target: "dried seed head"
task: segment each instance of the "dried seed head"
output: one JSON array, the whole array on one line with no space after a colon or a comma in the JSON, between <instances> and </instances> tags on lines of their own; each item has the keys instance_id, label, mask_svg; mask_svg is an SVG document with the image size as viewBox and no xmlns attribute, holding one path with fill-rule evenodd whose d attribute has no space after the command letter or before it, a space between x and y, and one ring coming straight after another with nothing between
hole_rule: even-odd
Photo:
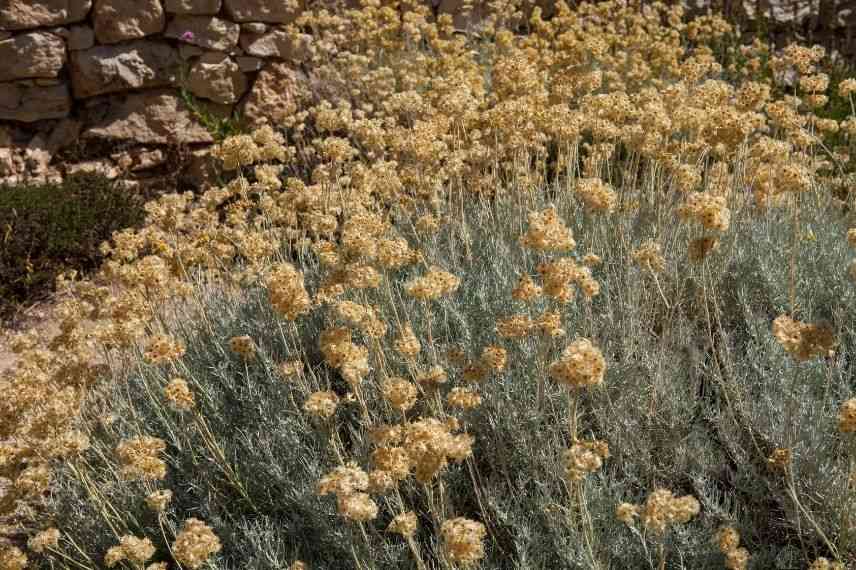
<instances>
[{"instance_id":1,"label":"dried seed head","mask_svg":"<svg viewBox=\"0 0 856 570\"><path fill-rule=\"evenodd\" d=\"M774 320L772 330L777 340L790 355L798 361L805 361L815 357L829 355L837 344L832 328L825 324L813 324L803 323L792 319L786 315L782 315Z\"/></svg>"},{"instance_id":2,"label":"dried seed head","mask_svg":"<svg viewBox=\"0 0 856 570\"><path fill-rule=\"evenodd\" d=\"M256 353L256 346L252 338L247 335L232 337L229 341L230 350L245 360L250 360L254 358Z\"/></svg>"},{"instance_id":3,"label":"dried seed head","mask_svg":"<svg viewBox=\"0 0 856 570\"><path fill-rule=\"evenodd\" d=\"M304 403L303 410L313 416L325 420L330 419L335 414L339 399L336 393L332 391L318 391L311 394Z\"/></svg>"},{"instance_id":4,"label":"dried seed head","mask_svg":"<svg viewBox=\"0 0 856 570\"><path fill-rule=\"evenodd\" d=\"M202 567L210 557L221 551L221 543L210 527L200 520L191 517L185 521L172 546L172 551L176 561L193 570Z\"/></svg>"},{"instance_id":5,"label":"dried seed head","mask_svg":"<svg viewBox=\"0 0 856 570\"><path fill-rule=\"evenodd\" d=\"M473 390L466 388L456 387L451 390L447 396L447 402L451 407L466 410L474 409L480 405L482 400L480 395Z\"/></svg>"},{"instance_id":6,"label":"dried seed head","mask_svg":"<svg viewBox=\"0 0 856 570\"><path fill-rule=\"evenodd\" d=\"M413 537L418 527L418 520L416 515L412 510L395 516L387 528L387 532L398 534L406 538Z\"/></svg>"},{"instance_id":7,"label":"dried seed head","mask_svg":"<svg viewBox=\"0 0 856 570\"><path fill-rule=\"evenodd\" d=\"M441 527L445 550L451 562L466 565L475 564L484 557L484 549L483 540L486 534L486 529L482 523L461 517L444 521Z\"/></svg>"},{"instance_id":8,"label":"dried seed head","mask_svg":"<svg viewBox=\"0 0 856 570\"><path fill-rule=\"evenodd\" d=\"M600 384L603 380L606 369L606 363L601 351L587 339L581 338L573 342L565 348L560 359L549 366L549 376L557 382L569 388L581 388Z\"/></svg>"},{"instance_id":9,"label":"dried seed head","mask_svg":"<svg viewBox=\"0 0 856 570\"><path fill-rule=\"evenodd\" d=\"M856 432L856 398L851 398L844 402L840 407L838 419L838 430L842 433L852 433Z\"/></svg>"},{"instance_id":10,"label":"dried seed head","mask_svg":"<svg viewBox=\"0 0 856 570\"><path fill-rule=\"evenodd\" d=\"M628 503L620 503L616 509L616 518L620 521L628 525L631 525L635 523L635 519L639 516L639 510L638 506Z\"/></svg>"},{"instance_id":11,"label":"dried seed head","mask_svg":"<svg viewBox=\"0 0 856 570\"><path fill-rule=\"evenodd\" d=\"M410 382L400 377L393 377L383 381L381 388L382 394L385 400L390 404L393 409L403 413L413 407L417 400L418 390L416 386Z\"/></svg>"},{"instance_id":12,"label":"dried seed head","mask_svg":"<svg viewBox=\"0 0 856 570\"><path fill-rule=\"evenodd\" d=\"M164 490L158 490L151 493L145 498L146 505L153 511L157 513L163 513L167 508L173 497L173 491L166 489Z\"/></svg>"},{"instance_id":13,"label":"dried seed head","mask_svg":"<svg viewBox=\"0 0 856 570\"><path fill-rule=\"evenodd\" d=\"M57 548L60 535L59 529L54 528L50 528L40 532L28 540L28 548L34 552L39 553L44 553L45 550L53 549ZM4 567L0 564L0 568Z\"/></svg>"},{"instance_id":14,"label":"dried seed head","mask_svg":"<svg viewBox=\"0 0 856 570\"><path fill-rule=\"evenodd\" d=\"M727 553L735 549L739 546L740 536L737 530L730 526L726 526L719 529L716 534L715 540L718 547L722 553Z\"/></svg>"},{"instance_id":15,"label":"dried seed head","mask_svg":"<svg viewBox=\"0 0 856 570\"><path fill-rule=\"evenodd\" d=\"M186 411L192 409L195 405L195 401L194 396L187 383L184 379L178 378L173 378L167 385L164 390L165 399L176 409L182 411Z\"/></svg>"},{"instance_id":16,"label":"dried seed head","mask_svg":"<svg viewBox=\"0 0 856 570\"><path fill-rule=\"evenodd\" d=\"M782 470L787 468L790 464L792 459L792 450L789 448L776 448L771 454L767 461L769 466L774 469Z\"/></svg>"},{"instance_id":17,"label":"dried seed head","mask_svg":"<svg viewBox=\"0 0 856 570\"><path fill-rule=\"evenodd\" d=\"M143 436L123 441L117 446L116 450L121 466L121 473L124 479L159 480L166 476L166 463L157 456L167 448L165 442L161 439L147 436Z\"/></svg>"}]
</instances>

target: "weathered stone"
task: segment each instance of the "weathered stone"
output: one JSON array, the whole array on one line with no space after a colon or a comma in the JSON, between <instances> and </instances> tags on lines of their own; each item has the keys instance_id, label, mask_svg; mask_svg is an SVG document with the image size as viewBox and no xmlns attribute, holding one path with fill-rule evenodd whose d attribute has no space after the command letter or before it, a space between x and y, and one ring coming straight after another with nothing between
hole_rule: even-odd
<instances>
[{"instance_id":1,"label":"weathered stone","mask_svg":"<svg viewBox=\"0 0 856 570\"><path fill-rule=\"evenodd\" d=\"M91 27L84 25L80 25L71 27L67 40L67 46L70 51L76 51L85 50L93 47L95 42L94 31Z\"/></svg>"},{"instance_id":2,"label":"weathered stone","mask_svg":"<svg viewBox=\"0 0 856 570\"><path fill-rule=\"evenodd\" d=\"M246 92L248 85L247 79L236 62L226 55L217 53L208 53L201 57L193 66L189 75L188 88L194 95L223 104L234 104Z\"/></svg>"},{"instance_id":3,"label":"weathered stone","mask_svg":"<svg viewBox=\"0 0 856 570\"><path fill-rule=\"evenodd\" d=\"M115 43L126 40L135 39L162 32L165 24L165 15L159 0L96 0L94 11L94 27L95 35L99 43Z\"/></svg>"},{"instance_id":4,"label":"weathered stone","mask_svg":"<svg viewBox=\"0 0 856 570\"><path fill-rule=\"evenodd\" d=\"M300 109L303 104L307 101L310 94L307 85L307 78L303 73L286 64L280 63L273 63L261 71L250 93L247 97L243 107L244 116L250 124L256 126L270 122L274 124L281 123Z\"/></svg>"},{"instance_id":5,"label":"weathered stone","mask_svg":"<svg viewBox=\"0 0 856 570\"><path fill-rule=\"evenodd\" d=\"M18 35L0 42L0 81L28 78L49 78L56 77L66 60L65 42L61 38L49 33L37 32Z\"/></svg>"},{"instance_id":6,"label":"weathered stone","mask_svg":"<svg viewBox=\"0 0 856 570\"><path fill-rule=\"evenodd\" d=\"M251 34L263 34L267 32L268 28L267 24L260 22L246 22L241 24L241 31Z\"/></svg>"},{"instance_id":7,"label":"weathered stone","mask_svg":"<svg viewBox=\"0 0 856 570\"><path fill-rule=\"evenodd\" d=\"M166 161L166 157L163 151L159 149L155 149L150 151L141 151L135 158L135 163L132 169L133 171L137 172L154 168L163 165Z\"/></svg>"},{"instance_id":8,"label":"weathered stone","mask_svg":"<svg viewBox=\"0 0 856 570\"><path fill-rule=\"evenodd\" d=\"M165 7L166 11L172 13L202 15L212 15L217 14L220 10L221 4L221 0L165 0Z\"/></svg>"},{"instance_id":9,"label":"weathered stone","mask_svg":"<svg viewBox=\"0 0 856 570\"><path fill-rule=\"evenodd\" d=\"M292 34L283 30L275 30L263 35L241 34L241 46L249 55L266 58L278 58L298 62L304 62L310 57L312 48L312 37L308 34Z\"/></svg>"},{"instance_id":10,"label":"weathered stone","mask_svg":"<svg viewBox=\"0 0 856 570\"><path fill-rule=\"evenodd\" d=\"M0 119L27 122L33 122L38 120L64 118L71 112L71 99L67 85L61 85L50 87L41 87L27 86L11 83L0 84Z\"/></svg>"},{"instance_id":11,"label":"weathered stone","mask_svg":"<svg viewBox=\"0 0 856 570\"><path fill-rule=\"evenodd\" d=\"M85 18L91 7L91 0L3 0L0 4L0 29L17 30L59 25L81 21Z\"/></svg>"},{"instance_id":12,"label":"weathered stone","mask_svg":"<svg viewBox=\"0 0 856 570\"><path fill-rule=\"evenodd\" d=\"M53 157L51 152L47 148L47 143L41 135L36 135L30 142L24 152L25 164L30 173L36 176L43 176L48 172L50 163Z\"/></svg>"},{"instance_id":13,"label":"weathered stone","mask_svg":"<svg viewBox=\"0 0 856 570\"><path fill-rule=\"evenodd\" d=\"M0 177L5 177L14 175L18 173L19 168L12 149L7 147L0 147Z\"/></svg>"},{"instance_id":14,"label":"weathered stone","mask_svg":"<svg viewBox=\"0 0 856 570\"><path fill-rule=\"evenodd\" d=\"M11 38L13 34L10 32L4 31L0 31L0 41L5 40Z\"/></svg>"},{"instance_id":15,"label":"weathered stone","mask_svg":"<svg viewBox=\"0 0 856 570\"><path fill-rule=\"evenodd\" d=\"M139 40L131 43L114 46L100 46L84 51L73 52L71 56L71 75L75 98L83 98L100 94L132 89L167 85L174 81L181 65L176 50L164 42Z\"/></svg>"},{"instance_id":16,"label":"weathered stone","mask_svg":"<svg viewBox=\"0 0 856 570\"><path fill-rule=\"evenodd\" d=\"M263 64L263 60L257 57L247 56L236 57L235 60L241 71L247 73L255 72L260 70Z\"/></svg>"},{"instance_id":17,"label":"weathered stone","mask_svg":"<svg viewBox=\"0 0 856 570\"><path fill-rule=\"evenodd\" d=\"M193 114L175 93L163 90L155 90L141 93L130 94L114 104L103 119L85 132L84 136L115 140L130 140L145 144L176 144L209 143L213 141L211 134L193 118Z\"/></svg>"},{"instance_id":18,"label":"weathered stone","mask_svg":"<svg viewBox=\"0 0 856 570\"><path fill-rule=\"evenodd\" d=\"M302 11L302 0L224 0L225 10L232 20L240 22L255 22L292 23Z\"/></svg>"},{"instance_id":19,"label":"weathered stone","mask_svg":"<svg viewBox=\"0 0 856 570\"><path fill-rule=\"evenodd\" d=\"M109 160L92 160L90 161L68 165L66 168L66 174L70 176L75 174L82 173L99 174L110 180L117 178L120 174L120 170L113 165Z\"/></svg>"},{"instance_id":20,"label":"weathered stone","mask_svg":"<svg viewBox=\"0 0 856 570\"><path fill-rule=\"evenodd\" d=\"M167 37L177 39L187 43L209 49L221 51L227 51L237 46L240 33L240 25L216 17L194 16L177 16L170 23L164 35Z\"/></svg>"},{"instance_id":21,"label":"weathered stone","mask_svg":"<svg viewBox=\"0 0 856 570\"><path fill-rule=\"evenodd\" d=\"M51 28L46 31L59 37L67 40L69 36L70 32L68 28L62 26Z\"/></svg>"}]
</instances>

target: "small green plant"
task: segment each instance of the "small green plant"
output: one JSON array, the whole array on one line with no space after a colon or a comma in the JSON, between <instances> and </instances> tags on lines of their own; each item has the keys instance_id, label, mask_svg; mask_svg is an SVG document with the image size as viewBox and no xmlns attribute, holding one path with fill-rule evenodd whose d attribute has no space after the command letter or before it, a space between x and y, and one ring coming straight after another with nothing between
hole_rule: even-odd
<instances>
[{"instance_id":1,"label":"small green plant","mask_svg":"<svg viewBox=\"0 0 856 570\"><path fill-rule=\"evenodd\" d=\"M70 176L60 183L48 183L28 185L0 185L0 318L10 317L16 308L45 296L51 289L56 278L61 272L71 269L86 270L96 267L100 260L98 246L116 230L136 225L143 220L142 200L101 175L87 173Z\"/></svg>"}]
</instances>

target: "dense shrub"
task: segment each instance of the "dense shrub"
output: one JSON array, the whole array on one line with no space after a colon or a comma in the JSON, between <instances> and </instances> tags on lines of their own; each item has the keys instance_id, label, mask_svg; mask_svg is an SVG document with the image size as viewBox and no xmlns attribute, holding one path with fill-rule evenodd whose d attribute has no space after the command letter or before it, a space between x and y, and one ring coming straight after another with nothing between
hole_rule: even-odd
<instances>
[{"instance_id":1,"label":"dense shrub","mask_svg":"<svg viewBox=\"0 0 856 570\"><path fill-rule=\"evenodd\" d=\"M102 269L92 279L66 283L68 300L59 307L61 335L47 341L23 334L14 342L22 363L0 381L0 485L0 514L31 539L0 550L6 560L96 568L116 565L230 569L323 568L715 568L846 568L856 563L852 518L856 420L853 372L856 232L843 194L856 120L819 120L830 90L852 101L856 79L829 86L821 50L794 45L777 54L760 42L739 51L758 78L729 75L710 46L728 40L729 26L713 15L685 23L679 5L613 2L560 8L550 21L506 7L474 34L459 34L448 17L432 20L425 7L367 2L358 11L307 11L290 31L297 46L313 35L306 62L316 77L299 108L284 101L279 124L222 140L214 154L237 178L200 196L171 194L147 205L144 227L113 234Z\"/></svg>"},{"instance_id":2,"label":"dense shrub","mask_svg":"<svg viewBox=\"0 0 856 570\"><path fill-rule=\"evenodd\" d=\"M82 173L70 176L60 183L49 183L0 186L0 305L0 317L7 316L18 306L39 299L51 291L58 273L75 268L85 272L97 267L102 257L99 252L99 245L115 231L137 225L143 218L142 203L132 192L97 174Z\"/></svg>"}]
</instances>

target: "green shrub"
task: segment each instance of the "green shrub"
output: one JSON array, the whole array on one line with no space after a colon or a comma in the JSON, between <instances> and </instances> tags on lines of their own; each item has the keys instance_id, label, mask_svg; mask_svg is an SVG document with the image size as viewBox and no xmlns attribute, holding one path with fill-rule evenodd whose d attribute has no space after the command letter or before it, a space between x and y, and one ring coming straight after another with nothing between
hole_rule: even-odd
<instances>
[{"instance_id":1,"label":"green shrub","mask_svg":"<svg viewBox=\"0 0 856 570\"><path fill-rule=\"evenodd\" d=\"M25 185L0 185L0 318L8 317L16 307L43 297L50 291L57 276L63 271L74 269L85 271L96 267L100 260L98 246L114 231L140 223L143 218L142 201L132 193L100 175L84 173L68 177L63 182Z\"/></svg>"}]
</instances>

